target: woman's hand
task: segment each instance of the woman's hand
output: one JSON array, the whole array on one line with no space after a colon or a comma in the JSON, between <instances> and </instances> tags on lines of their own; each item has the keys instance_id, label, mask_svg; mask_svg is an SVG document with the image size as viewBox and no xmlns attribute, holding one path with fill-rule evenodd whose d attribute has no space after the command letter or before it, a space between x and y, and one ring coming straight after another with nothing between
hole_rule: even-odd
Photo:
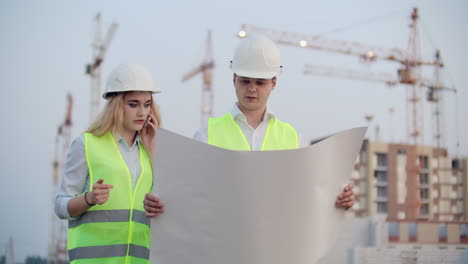
<instances>
[{"instance_id":1,"label":"woman's hand","mask_svg":"<svg viewBox=\"0 0 468 264\"><path fill-rule=\"evenodd\" d=\"M355 202L355 197L353 191L353 187L355 186L351 183L346 186L343 191L338 197L335 204L337 207L341 207L347 210L353 206Z\"/></svg>"},{"instance_id":2,"label":"woman's hand","mask_svg":"<svg viewBox=\"0 0 468 264\"><path fill-rule=\"evenodd\" d=\"M143 202L144 204L145 213L147 217L151 218L155 217L164 212L164 205L160 199L155 195L150 193L149 193L145 195L145 198Z\"/></svg>"},{"instance_id":3,"label":"woman's hand","mask_svg":"<svg viewBox=\"0 0 468 264\"><path fill-rule=\"evenodd\" d=\"M71 217L76 217L87 211L88 209L97 204L103 204L108 201L109 197L110 190L114 186L110 184L104 184L104 179L99 179L93 186L93 190L89 192L85 192L83 195L77 196L69 200L67 207L68 212Z\"/></svg>"},{"instance_id":4,"label":"woman's hand","mask_svg":"<svg viewBox=\"0 0 468 264\"><path fill-rule=\"evenodd\" d=\"M101 205L108 201L109 197L110 191L113 187L113 185L109 184L103 184L104 180L102 179L98 179L98 181L93 185L93 189L92 191L88 193L87 197L86 197L89 202L93 204L97 204Z\"/></svg>"},{"instance_id":5,"label":"woman's hand","mask_svg":"<svg viewBox=\"0 0 468 264\"><path fill-rule=\"evenodd\" d=\"M157 120L152 111L151 110L148 116L148 120L140 132L141 138L142 143L144 147L148 152L149 156L150 155L152 159L154 155L154 151L156 136L156 130L159 125Z\"/></svg>"}]
</instances>

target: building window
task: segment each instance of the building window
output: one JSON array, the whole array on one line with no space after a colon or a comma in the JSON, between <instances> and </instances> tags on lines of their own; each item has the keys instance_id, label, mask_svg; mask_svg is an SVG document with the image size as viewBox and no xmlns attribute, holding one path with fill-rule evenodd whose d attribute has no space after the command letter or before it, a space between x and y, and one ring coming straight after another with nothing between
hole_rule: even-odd
<instances>
[{"instance_id":1,"label":"building window","mask_svg":"<svg viewBox=\"0 0 468 264\"><path fill-rule=\"evenodd\" d=\"M422 185L428 185L429 183L429 177L428 173L420 173L419 176L419 184Z\"/></svg>"},{"instance_id":2,"label":"building window","mask_svg":"<svg viewBox=\"0 0 468 264\"><path fill-rule=\"evenodd\" d=\"M455 169L459 168L459 160L455 159L453 160L452 161L452 168Z\"/></svg>"},{"instance_id":3,"label":"building window","mask_svg":"<svg viewBox=\"0 0 468 264\"><path fill-rule=\"evenodd\" d=\"M385 202L377 202L377 213L387 213L387 203Z\"/></svg>"},{"instance_id":4,"label":"building window","mask_svg":"<svg viewBox=\"0 0 468 264\"><path fill-rule=\"evenodd\" d=\"M427 188L423 188L425 189L421 189L420 192L420 199L424 201L424 200L428 200L429 198L429 189Z\"/></svg>"},{"instance_id":5,"label":"building window","mask_svg":"<svg viewBox=\"0 0 468 264\"><path fill-rule=\"evenodd\" d=\"M468 224L461 224L460 227L460 242L464 243L468 243Z\"/></svg>"},{"instance_id":6,"label":"building window","mask_svg":"<svg viewBox=\"0 0 468 264\"><path fill-rule=\"evenodd\" d=\"M379 153L375 154L377 155L377 167L387 167L387 155L384 153Z\"/></svg>"},{"instance_id":7,"label":"building window","mask_svg":"<svg viewBox=\"0 0 468 264\"><path fill-rule=\"evenodd\" d=\"M409 232L409 240L413 242L417 240L417 223L413 222L411 222L408 224Z\"/></svg>"},{"instance_id":8,"label":"building window","mask_svg":"<svg viewBox=\"0 0 468 264\"><path fill-rule=\"evenodd\" d=\"M421 168L428 169L429 167L429 163L428 156L420 156L419 159Z\"/></svg>"},{"instance_id":9,"label":"building window","mask_svg":"<svg viewBox=\"0 0 468 264\"><path fill-rule=\"evenodd\" d=\"M392 241L398 241L399 239L399 222L388 222L388 232L389 240Z\"/></svg>"},{"instance_id":10,"label":"building window","mask_svg":"<svg viewBox=\"0 0 468 264\"><path fill-rule=\"evenodd\" d=\"M429 205L427 204L423 204L422 206L421 204L420 211L420 217L425 218L427 218L429 215Z\"/></svg>"},{"instance_id":11,"label":"building window","mask_svg":"<svg viewBox=\"0 0 468 264\"><path fill-rule=\"evenodd\" d=\"M374 171L374 176L377 180L379 182L383 183L387 183L387 175L386 171L376 171L378 170Z\"/></svg>"},{"instance_id":12,"label":"building window","mask_svg":"<svg viewBox=\"0 0 468 264\"><path fill-rule=\"evenodd\" d=\"M402 149L398 149L397 154L400 155L405 155L406 154L406 150Z\"/></svg>"},{"instance_id":13,"label":"building window","mask_svg":"<svg viewBox=\"0 0 468 264\"><path fill-rule=\"evenodd\" d=\"M447 242L447 225L445 224L440 224L439 229L439 242Z\"/></svg>"},{"instance_id":14,"label":"building window","mask_svg":"<svg viewBox=\"0 0 468 264\"><path fill-rule=\"evenodd\" d=\"M406 217L406 213L403 211L399 211L397 217L399 219L405 219Z\"/></svg>"},{"instance_id":15,"label":"building window","mask_svg":"<svg viewBox=\"0 0 468 264\"><path fill-rule=\"evenodd\" d=\"M380 198L385 198L386 200L387 196L387 188L385 187L377 187L377 197Z\"/></svg>"}]
</instances>

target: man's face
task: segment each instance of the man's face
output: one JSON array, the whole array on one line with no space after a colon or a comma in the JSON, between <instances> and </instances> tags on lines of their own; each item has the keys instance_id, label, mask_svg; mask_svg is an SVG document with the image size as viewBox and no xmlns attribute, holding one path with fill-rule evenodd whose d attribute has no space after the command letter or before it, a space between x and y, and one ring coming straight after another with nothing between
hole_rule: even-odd
<instances>
[{"instance_id":1,"label":"man's face","mask_svg":"<svg viewBox=\"0 0 468 264\"><path fill-rule=\"evenodd\" d=\"M236 89L236 93L238 100L239 108L242 110L265 110L268 99L271 92L276 86L276 77L269 79L261 79L238 76L234 74L233 81L234 85Z\"/></svg>"}]
</instances>

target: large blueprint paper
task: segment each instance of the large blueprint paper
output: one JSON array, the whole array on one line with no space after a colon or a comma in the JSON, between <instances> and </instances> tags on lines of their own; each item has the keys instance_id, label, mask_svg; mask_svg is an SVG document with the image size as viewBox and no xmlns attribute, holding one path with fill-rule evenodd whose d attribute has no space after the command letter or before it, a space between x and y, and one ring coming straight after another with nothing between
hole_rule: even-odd
<instances>
[{"instance_id":1,"label":"large blueprint paper","mask_svg":"<svg viewBox=\"0 0 468 264\"><path fill-rule=\"evenodd\" d=\"M354 128L325 138L311 146L301 149L277 151L231 151L215 147L183 137L163 129L158 129L155 164L155 185L154 192L165 202L165 213L151 220L152 242L150 257L151 263L172 264L190 263L195 264L282 264L286 263L303 264L317 263L333 246L339 236L340 226L344 216L344 210L334 207L335 199L349 181L351 171L365 135L366 128Z\"/></svg>"}]
</instances>

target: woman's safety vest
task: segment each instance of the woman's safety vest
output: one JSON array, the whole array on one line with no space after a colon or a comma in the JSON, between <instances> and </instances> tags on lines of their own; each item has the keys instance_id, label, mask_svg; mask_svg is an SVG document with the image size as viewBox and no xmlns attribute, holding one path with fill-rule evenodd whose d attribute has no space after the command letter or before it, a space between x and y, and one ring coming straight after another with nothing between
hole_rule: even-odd
<instances>
[{"instance_id":1,"label":"woman's safety vest","mask_svg":"<svg viewBox=\"0 0 468 264\"><path fill-rule=\"evenodd\" d=\"M234 150L251 150L251 149L245 136L241 129L234 120L231 113L230 113L218 118L210 118L208 121L208 144L227 149ZM261 149L262 151L269 150L275 150L298 149L298 136L294 128L290 125L275 118L270 118L269 123L264 138Z\"/></svg>"},{"instance_id":2,"label":"woman's safety vest","mask_svg":"<svg viewBox=\"0 0 468 264\"><path fill-rule=\"evenodd\" d=\"M133 190L130 173L121 155L116 142L111 133L107 133L99 138L89 133L84 133L86 160L89 169L90 191L92 190L92 185L99 179L104 179L104 183L113 185L109 195L109 200L103 204L93 206L74 220L69 221L68 234L68 251L71 264L93 263L106 264L132 264L149 263L150 237L150 219L146 217L143 202L145 194L151 192L153 183L152 169L150 159L144 148L140 145L139 149L141 169L141 174Z\"/></svg>"}]
</instances>

